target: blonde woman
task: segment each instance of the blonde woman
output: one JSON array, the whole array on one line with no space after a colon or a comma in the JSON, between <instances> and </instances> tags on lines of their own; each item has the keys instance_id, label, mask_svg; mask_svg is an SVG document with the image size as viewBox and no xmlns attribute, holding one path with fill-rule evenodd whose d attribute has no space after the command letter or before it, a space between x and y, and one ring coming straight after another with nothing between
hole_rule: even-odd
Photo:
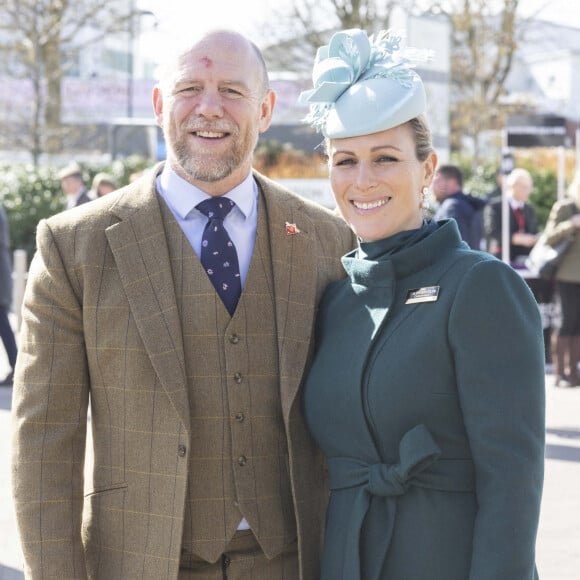
<instances>
[{"instance_id":1,"label":"blonde woman","mask_svg":"<svg viewBox=\"0 0 580 580\"><path fill-rule=\"evenodd\" d=\"M455 220L425 220L422 205L438 164L425 114L425 93L420 77L409 67L396 36L388 34L371 37L359 29L337 33L319 52L314 72L315 88L303 96L313 107L309 119L326 136L331 185L340 213L359 239L358 248L342 257L347 278L330 285L320 305L316 333L317 347L305 386L304 407L308 426L327 458L330 487L321 580L535 580L534 551L542 487L544 446L544 354L540 316L532 293L516 271L487 253L472 250L461 239Z\"/></svg>"}]
</instances>

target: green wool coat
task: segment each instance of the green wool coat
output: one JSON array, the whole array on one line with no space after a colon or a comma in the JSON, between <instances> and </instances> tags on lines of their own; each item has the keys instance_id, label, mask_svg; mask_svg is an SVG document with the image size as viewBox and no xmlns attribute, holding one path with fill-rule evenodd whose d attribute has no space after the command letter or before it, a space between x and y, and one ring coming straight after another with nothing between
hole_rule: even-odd
<instances>
[{"instance_id":1,"label":"green wool coat","mask_svg":"<svg viewBox=\"0 0 580 580\"><path fill-rule=\"evenodd\" d=\"M331 490L329 502L321 578L325 580L530 580L537 578L534 559L543 477L545 418L544 355L541 321L533 295L517 272L488 254L469 250L461 240L454 220L445 220L378 242L363 245L342 259L349 278L331 285L324 297L318 319L318 347L305 388L305 413L310 430L327 456Z\"/></svg>"}]
</instances>

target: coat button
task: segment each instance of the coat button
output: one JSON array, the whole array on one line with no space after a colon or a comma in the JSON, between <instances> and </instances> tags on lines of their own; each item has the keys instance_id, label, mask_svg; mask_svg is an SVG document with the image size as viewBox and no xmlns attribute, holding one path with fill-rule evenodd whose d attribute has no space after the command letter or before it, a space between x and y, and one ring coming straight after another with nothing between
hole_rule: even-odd
<instances>
[{"instance_id":1,"label":"coat button","mask_svg":"<svg viewBox=\"0 0 580 580\"><path fill-rule=\"evenodd\" d=\"M238 465L243 466L245 466L247 462L247 459L244 455L240 455L238 459Z\"/></svg>"},{"instance_id":2,"label":"coat button","mask_svg":"<svg viewBox=\"0 0 580 580\"><path fill-rule=\"evenodd\" d=\"M178 456L180 457L184 457L186 454L186 446L182 444L181 443L178 447Z\"/></svg>"},{"instance_id":3,"label":"coat button","mask_svg":"<svg viewBox=\"0 0 580 580\"><path fill-rule=\"evenodd\" d=\"M233 375L233 377L234 381L238 384L242 383L243 378L241 373L237 372Z\"/></svg>"},{"instance_id":4,"label":"coat button","mask_svg":"<svg viewBox=\"0 0 580 580\"><path fill-rule=\"evenodd\" d=\"M229 340L231 344L238 344L240 340L239 336L235 333L230 336Z\"/></svg>"}]
</instances>

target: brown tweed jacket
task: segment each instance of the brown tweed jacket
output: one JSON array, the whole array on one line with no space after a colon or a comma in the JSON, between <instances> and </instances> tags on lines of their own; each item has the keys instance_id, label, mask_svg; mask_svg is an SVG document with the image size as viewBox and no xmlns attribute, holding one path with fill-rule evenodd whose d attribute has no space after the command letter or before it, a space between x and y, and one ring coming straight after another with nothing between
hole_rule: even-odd
<instances>
[{"instance_id":1,"label":"brown tweed jacket","mask_svg":"<svg viewBox=\"0 0 580 580\"><path fill-rule=\"evenodd\" d=\"M27 579L177 579L187 481L187 447L192 437L182 336L155 179L161 164L152 174L112 194L60 214L38 224L37 252L31 265L24 303L20 350L15 379L13 409L13 490ZM326 495L320 473L320 456L306 430L300 410L300 384L312 349L311 338L317 304L327 283L343 275L338 257L352 248L354 239L345 224L331 213L296 196L256 173L256 178L264 196L270 234L283 420L287 436L293 498L296 515L302 580L314 580L318 572L318 557ZM92 431L92 463L85 471L86 423ZM110 493L120 499L96 515L93 505ZM285 222L296 225L300 232L288 235ZM312 510L312 496L318 496L320 509Z\"/></svg>"}]
</instances>

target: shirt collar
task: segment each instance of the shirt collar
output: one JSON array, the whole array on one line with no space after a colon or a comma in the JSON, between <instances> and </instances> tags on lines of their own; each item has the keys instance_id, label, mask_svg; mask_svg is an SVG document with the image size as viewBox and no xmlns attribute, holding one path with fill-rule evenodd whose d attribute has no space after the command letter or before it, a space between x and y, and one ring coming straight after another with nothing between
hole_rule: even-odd
<instances>
[{"instance_id":1,"label":"shirt collar","mask_svg":"<svg viewBox=\"0 0 580 580\"><path fill-rule=\"evenodd\" d=\"M210 197L207 193L183 179L166 163L158 179L158 187L175 212L181 219L185 219L198 203ZM237 207L246 218L251 214L258 195L257 185L250 170L247 177L238 185L224 195L235 202Z\"/></svg>"},{"instance_id":2,"label":"shirt collar","mask_svg":"<svg viewBox=\"0 0 580 580\"><path fill-rule=\"evenodd\" d=\"M84 188L81 188L76 194L72 195L67 195L67 203L66 201L67 208L71 208L75 206L84 192Z\"/></svg>"},{"instance_id":3,"label":"shirt collar","mask_svg":"<svg viewBox=\"0 0 580 580\"><path fill-rule=\"evenodd\" d=\"M513 199L514 198L509 198L509 203L512 209L522 209L524 208L524 204L523 202L519 202Z\"/></svg>"}]
</instances>

